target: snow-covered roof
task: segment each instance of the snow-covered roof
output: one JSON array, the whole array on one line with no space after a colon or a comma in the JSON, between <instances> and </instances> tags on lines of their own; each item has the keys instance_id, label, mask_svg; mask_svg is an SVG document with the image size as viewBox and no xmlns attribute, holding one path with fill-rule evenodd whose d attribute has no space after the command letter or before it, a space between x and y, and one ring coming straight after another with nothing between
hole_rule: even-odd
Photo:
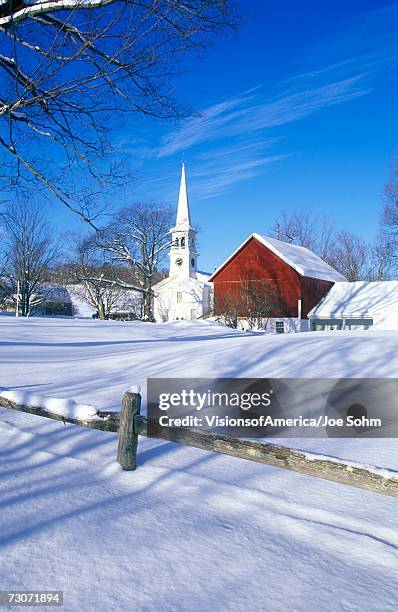
<instances>
[{"instance_id":1,"label":"snow-covered roof","mask_svg":"<svg viewBox=\"0 0 398 612\"><path fill-rule=\"evenodd\" d=\"M196 278L188 277L185 279L180 277L176 275L168 276L153 286L153 289L156 290L161 289L170 283L177 281L181 283L181 285L185 283L192 284L197 284L198 282L202 284L209 282L210 277L210 273L196 271Z\"/></svg>"},{"instance_id":2,"label":"snow-covered roof","mask_svg":"<svg viewBox=\"0 0 398 612\"><path fill-rule=\"evenodd\" d=\"M62 285L54 283L46 283L39 286L38 292L46 302L50 301L59 302L71 303L71 298L68 291L66 287Z\"/></svg>"},{"instance_id":3,"label":"snow-covered roof","mask_svg":"<svg viewBox=\"0 0 398 612\"><path fill-rule=\"evenodd\" d=\"M211 274L207 272L201 271L197 271L196 274L197 281L198 280L202 282L208 282L211 276Z\"/></svg>"},{"instance_id":4,"label":"snow-covered roof","mask_svg":"<svg viewBox=\"0 0 398 612\"><path fill-rule=\"evenodd\" d=\"M319 318L342 317L346 318L355 317L361 317L372 314L398 301L398 281L369 282L363 281L357 281L355 282L337 282L330 290L320 303L311 310L308 316L312 318Z\"/></svg>"},{"instance_id":5,"label":"snow-covered roof","mask_svg":"<svg viewBox=\"0 0 398 612\"><path fill-rule=\"evenodd\" d=\"M214 276L223 268L250 239L255 238L299 273L300 275L308 277L336 282L346 280L344 276L337 271L307 248L284 242L261 234L253 233L248 238L212 275L210 280L213 280Z\"/></svg>"}]
</instances>

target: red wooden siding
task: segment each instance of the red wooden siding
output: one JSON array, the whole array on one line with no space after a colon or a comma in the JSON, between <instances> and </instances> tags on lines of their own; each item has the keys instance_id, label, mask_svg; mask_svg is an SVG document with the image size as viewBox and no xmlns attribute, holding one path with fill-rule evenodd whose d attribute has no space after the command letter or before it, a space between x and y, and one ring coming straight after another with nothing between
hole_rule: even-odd
<instances>
[{"instance_id":1,"label":"red wooden siding","mask_svg":"<svg viewBox=\"0 0 398 612\"><path fill-rule=\"evenodd\" d=\"M298 300L302 299L302 318L306 318L308 313L329 290L334 282L303 277L282 259L255 238L253 236L221 269L216 272L213 278L215 314L221 314L218 307L228 295L236 297L246 281L258 281L259 285L265 281L271 288L276 286L282 299L282 308L278 307L273 316L278 317L298 317ZM239 316L245 316L242 311Z\"/></svg>"},{"instance_id":2,"label":"red wooden siding","mask_svg":"<svg viewBox=\"0 0 398 612\"><path fill-rule=\"evenodd\" d=\"M334 282L306 277L301 277L302 289L302 317L305 318L315 305L319 303L322 298L326 295L334 284Z\"/></svg>"}]
</instances>

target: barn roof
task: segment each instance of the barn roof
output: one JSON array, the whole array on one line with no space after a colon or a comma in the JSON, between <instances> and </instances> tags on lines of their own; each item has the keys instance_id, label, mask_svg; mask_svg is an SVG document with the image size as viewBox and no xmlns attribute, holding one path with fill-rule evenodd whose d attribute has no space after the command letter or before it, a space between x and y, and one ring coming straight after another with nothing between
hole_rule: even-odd
<instances>
[{"instance_id":1,"label":"barn roof","mask_svg":"<svg viewBox=\"0 0 398 612\"><path fill-rule=\"evenodd\" d=\"M307 248L288 243L266 236L255 233L253 233L245 241L213 274L210 279L211 281L223 267L241 250L250 239L255 238L294 269L301 275L322 280L327 280L335 282L340 281L346 281L345 277L320 258Z\"/></svg>"},{"instance_id":2,"label":"barn roof","mask_svg":"<svg viewBox=\"0 0 398 612\"><path fill-rule=\"evenodd\" d=\"M330 290L320 303L311 310L308 316L312 318L328 318L335 317L342 318L361 317L372 314L387 307L392 304L398 302L398 281L369 282L361 281L353 282L337 282Z\"/></svg>"}]
</instances>

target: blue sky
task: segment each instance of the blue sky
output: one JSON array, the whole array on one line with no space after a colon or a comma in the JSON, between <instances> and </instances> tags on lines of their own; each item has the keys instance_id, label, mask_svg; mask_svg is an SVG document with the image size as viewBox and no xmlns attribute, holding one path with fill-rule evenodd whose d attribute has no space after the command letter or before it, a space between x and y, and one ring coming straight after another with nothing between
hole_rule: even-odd
<instances>
[{"instance_id":1,"label":"blue sky","mask_svg":"<svg viewBox=\"0 0 398 612\"><path fill-rule=\"evenodd\" d=\"M325 2L291 1L244 2L242 6L261 7L261 14L235 37L219 39L206 58L189 66L190 72L179 80L177 94L183 102L190 104L199 114L182 122L179 128L142 119L113 134L114 147L127 158L137 179L124 194L115 194L115 202L122 204L137 200L158 200L176 206L181 160L185 158L193 222L200 228L200 268L211 270L220 263L252 232L267 233L282 210L313 209L333 216L337 224L370 239L376 234L383 190L397 146L398 2L329 0ZM68 213L60 213L63 225Z\"/></svg>"}]
</instances>

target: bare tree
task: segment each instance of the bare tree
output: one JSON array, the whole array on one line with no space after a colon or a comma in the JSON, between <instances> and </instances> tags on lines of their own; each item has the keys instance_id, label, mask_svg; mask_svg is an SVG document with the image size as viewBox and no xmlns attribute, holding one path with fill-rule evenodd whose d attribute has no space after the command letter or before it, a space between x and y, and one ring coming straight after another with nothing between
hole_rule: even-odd
<instances>
[{"instance_id":1,"label":"bare tree","mask_svg":"<svg viewBox=\"0 0 398 612\"><path fill-rule=\"evenodd\" d=\"M104 254L97 247L94 239L82 239L75 236L72 245L75 256L74 260L57 271L58 280L64 285L68 286L69 292L94 308L98 314L98 318L102 320L109 318L111 314L123 300L126 290L121 289L117 281L118 275L118 270L114 268ZM141 294L136 292L138 296Z\"/></svg>"},{"instance_id":2,"label":"bare tree","mask_svg":"<svg viewBox=\"0 0 398 612\"><path fill-rule=\"evenodd\" d=\"M92 206L106 186L121 179L120 170L112 165L107 131L129 113L164 119L175 118L184 114L174 97L175 77L182 72L186 55L191 52L203 53L216 33L238 26L235 0L29 0L0 0L0 150L4 152L0 158L4 188L26 187L31 190L34 183L41 186L49 197L63 203L90 223L95 216ZM76 172L83 177L76 191ZM90 184L91 178L98 184L95 188Z\"/></svg>"},{"instance_id":3,"label":"bare tree","mask_svg":"<svg viewBox=\"0 0 398 612\"><path fill-rule=\"evenodd\" d=\"M397 237L393 234L385 230L381 230L375 240L371 248L370 255L370 263L369 280L374 281L381 281L390 280L397 274Z\"/></svg>"},{"instance_id":4,"label":"bare tree","mask_svg":"<svg viewBox=\"0 0 398 612\"><path fill-rule=\"evenodd\" d=\"M370 272L370 266L371 246L362 238L348 231L343 230L336 234L336 242L332 253L329 262L334 268L346 277L348 281L365 280L369 278Z\"/></svg>"},{"instance_id":5,"label":"bare tree","mask_svg":"<svg viewBox=\"0 0 398 612\"><path fill-rule=\"evenodd\" d=\"M240 318L245 320L250 329L267 328L270 318L287 317L289 313L285 302L282 296L277 282L272 282L265 280L255 280L243 278L238 283L234 283L230 290L215 298L214 309L215 314L220 317L225 324L236 329Z\"/></svg>"},{"instance_id":6,"label":"bare tree","mask_svg":"<svg viewBox=\"0 0 398 612\"><path fill-rule=\"evenodd\" d=\"M19 303L19 310L22 316L29 316L33 306L37 306L41 300L38 291L42 283L47 280L49 267L54 264L57 252L54 239L54 234L45 215L37 204L17 201L3 208L0 214L0 221L4 230L4 245L3 250L6 264L7 274L17 292L17 299Z\"/></svg>"},{"instance_id":7,"label":"bare tree","mask_svg":"<svg viewBox=\"0 0 398 612\"><path fill-rule=\"evenodd\" d=\"M335 232L334 225L331 219L327 216L319 215L310 210L294 211L290 216L283 212L279 221L275 222L274 235L281 240L308 248L341 273L350 281L361 280L388 280L392 275L396 265L397 239L383 227L373 243L369 244L362 238L346 230ZM395 193L391 185L389 193ZM398 206L397 208L397 230L398 228Z\"/></svg>"},{"instance_id":8,"label":"bare tree","mask_svg":"<svg viewBox=\"0 0 398 612\"><path fill-rule=\"evenodd\" d=\"M318 214L311 210L296 210L289 214L285 211L282 211L280 218L276 220L273 228L272 233L277 239L300 246L306 247L318 255L323 259L327 260L333 248L335 231L332 219L327 215Z\"/></svg>"},{"instance_id":9,"label":"bare tree","mask_svg":"<svg viewBox=\"0 0 398 612\"><path fill-rule=\"evenodd\" d=\"M238 327L240 301L234 293L230 292L226 292L221 295L215 295L213 307L214 309L214 316L218 319L225 325L234 329Z\"/></svg>"},{"instance_id":10,"label":"bare tree","mask_svg":"<svg viewBox=\"0 0 398 612\"><path fill-rule=\"evenodd\" d=\"M281 295L277 282L262 281L256 280L246 280L240 282L238 297L240 305L239 310L246 320L250 329L267 328L270 318L281 317L287 317L288 313L286 305Z\"/></svg>"},{"instance_id":11,"label":"bare tree","mask_svg":"<svg viewBox=\"0 0 398 612\"><path fill-rule=\"evenodd\" d=\"M381 223L381 228L375 243L373 252L374 268L374 275L377 280L387 280L397 275L398 267L398 154L393 163L393 167L390 179L385 186L384 193L384 208Z\"/></svg>"},{"instance_id":12,"label":"bare tree","mask_svg":"<svg viewBox=\"0 0 398 612\"><path fill-rule=\"evenodd\" d=\"M114 218L108 228L98 233L97 238L97 247L106 252L113 263L128 265L131 271L131 285L120 279L115 279L119 286L125 288L136 288L138 281L138 286L143 292L143 319L148 320L153 320L153 294L152 289L156 272L166 255L166 251L171 243L171 235L169 229L172 225L173 215L173 210L157 204L139 203L122 209Z\"/></svg>"},{"instance_id":13,"label":"bare tree","mask_svg":"<svg viewBox=\"0 0 398 612\"><path fill-rule=\"evenodd\" d=\"M0 310L3 310L6 306L7 301L12 297L12 291L10 287L6 282L5 278L0 278Z\"/></svg>"},{"instance_id":14,"label":"bare tree","mask_svg":"<svg viewBox=\"0 0 398 612\"><path fill-rule=\"evenodd\" d=\"M385 198L384 207L383 223L386 228L395 233L398 233L398 153L393 164L393 168L390 179L385 186L384 193Z\"/></svg>"}]
</instances>

